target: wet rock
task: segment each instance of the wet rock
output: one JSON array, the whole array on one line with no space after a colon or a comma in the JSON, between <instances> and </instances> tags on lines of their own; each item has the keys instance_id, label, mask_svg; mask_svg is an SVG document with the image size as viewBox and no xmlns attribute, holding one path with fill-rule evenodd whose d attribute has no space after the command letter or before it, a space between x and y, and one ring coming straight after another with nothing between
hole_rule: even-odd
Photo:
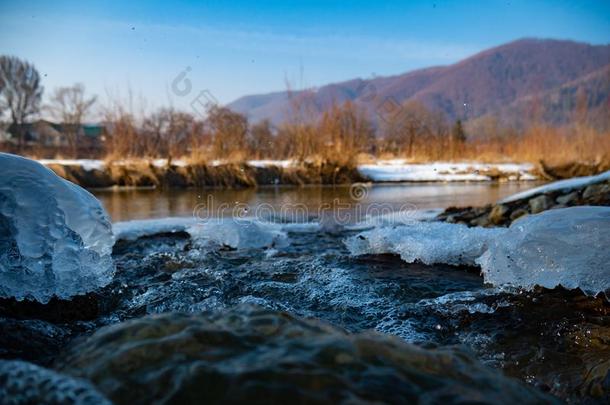
<instances>
[{"instance_id":1,"label":"wet rock","mask_svg":"<svg viewBox=\"0 0 610 405\"><path fill-rule=\"evenodd\" d=\"M588 200L596 198L600 196L606 195L610 193L610 186L606 182L601 184L594 184L587 187L586 188L583 193L583 199Z\"/></svg>"},{"instance_id":2,"label":"wet rock","mask_svg":"<svg viewBox=\"0 0 610 405\"><path fill-rule=\"evenodd\" d=\"M483 365L469 355L457 349L423 349L393 337L372 332L351 334L317 321L296 318L286 313L249 306L239 306L225 312L208 312L196 315L168 314L142 318L102 329L86 341L73 348L59 365L68 374L89 378L104 393L118 404L163 403L240 403L284 403L298 399L299 403L368 402L378 401L391 403L418 402L434 403L445 402L509 403L517 401L524 403L554 402L553 398Z\"/></svg>"},{"instance_id":3,"label":"wet rock","mask_svg":"<svg viewBox=\"0 0 610 405\"><path fill-rule=\"evenodd\" d=\"M513 221L526 215L528 215L528 211L526 209L521 208L514 210L510 215L510 220Z\"/></svg>"},{"instance_id":4,"label":"wet rock","mask_svg":"<svg viewBox=\"0 0 610 405\"><path fill-rule=\"evenodd\" d=\"M0 404L22 405L33 404L60 405L68 404L81 405L111 405L111 403L88 382L63 375L27 362L19 361L6 361L0 360Z\"/></svg>"},{"instance_id":5,"label":"wet rock","mask_svg":"<svg viewBox=\"0 0 610 405\"><path fill-rule=\"evenodd\" d=\"M484 215L472 220L471 220L469 224L472 226L478 226L485 227L490 225L490 222L488 217Z\"/></svg>"},{"instance_id":6,"label":"wet rock","mask_svg":"<svg viewBox=\"0 0 610 405\"><path fill-rule=\"evenodd\" d=\"M55 357L66 344L70 341L73 336L74 330L70 326L53 324L42 320L20 320L0 317L0 356L1 359L19 359L31 361L45 365L50 364Z\"/></svg>"},{"instance_id":7,"label":"wet rock","mask_svg":"<svg viewBox=\"0 0 610 405\"><path fill-rule=\"evenodd\" d=\"M437 216L437 220L455 223L464 223L470 226L508 226L514 220L526 214L536 214L549 209L585 205L610 206L610 181L604 181L596 184L569 189L557 190L540 195L534 195L530 197L508 202L503 204L489 205L482 207L450 207ZM479 218L483 215L489 218L487 222Z\"/></svg>"},{"instance_id":8,"label":"wet rock","mask_svg":"<svg viewBox=\"0 0 610 405\"><path fill-rule=\"evenodd\" d=\"M557 204L566 206L574 204L578 200L579 196L579 195L577 191L573 191L573 192L557 197L555 201L556 201Z\"/></svg>"},{"instance_id":9,"label":"wet rock","mask_svg":"<svg viewBox=\"0 0 610 405\"><path fill-rule=\"evenodd\" d=\"M530 199L528 203L532 214L536 214L549 209L553 204L553 200L549 196L545 195L540 195L540 196Z\"/></svg>"},{"instance_id":10,"label":"wet rock","mask_svg":"<svg viewBox=\"0 0 610 405\"><path fill-rule=\"evenodd\" d=\"M505 223L507 219L507 215L510 209L505 205L499 204L493 207L488 217L490 222L495 225L499 225Z\"/></svg>"}]
</instances>

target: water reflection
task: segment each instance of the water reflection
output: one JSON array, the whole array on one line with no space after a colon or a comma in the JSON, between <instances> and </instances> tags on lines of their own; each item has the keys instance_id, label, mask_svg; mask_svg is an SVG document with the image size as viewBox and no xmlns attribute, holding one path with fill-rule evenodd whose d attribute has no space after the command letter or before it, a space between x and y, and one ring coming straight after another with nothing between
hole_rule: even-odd
<instances>
[{"instance_id":1,"label":"water reflection","mask_svg":"<svg viewBox=\"0 0 610 405\"><path fill-rule=\"evenodd\" d=\"M460 206L476 206L494 202L508 195L531 188L539 184L535 182L512 183L451 183L385 184L366 186L362 194L355 193L351 186L307 186L303 187L271 186L243 189L175 189L171 190L135 189L98 190L93 193L101 200L114 222L136 219L158 218L176 216L192 216L193 212L211 208L211 216L223 216L234 215L235 210L253 213L266 207L280 213L290 209L299 211L300 215L316 217L319 212L327 209L332 210L338 207L358 207L362 213L381 206L385 210L397 211L405 207L422 209L441 208L455 205Z\"/></svg>"}]
</instances>

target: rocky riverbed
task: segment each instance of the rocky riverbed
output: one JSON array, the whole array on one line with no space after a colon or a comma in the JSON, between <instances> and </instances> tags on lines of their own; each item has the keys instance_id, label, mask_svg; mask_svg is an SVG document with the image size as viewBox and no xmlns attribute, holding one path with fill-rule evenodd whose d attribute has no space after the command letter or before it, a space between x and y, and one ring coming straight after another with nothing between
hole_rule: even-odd
<instances>
[{"instance_id":1,"label":"rocky riverbed","mask_svg":"<svg viewBox=\"0 0 610 405\"><path fill-rule=\"evenodd\" d=\"M508 226L514 221L525 216L535 214L551 209L557 209L575 206L589 205L598 206L610 206L610 180L607 175L592 176L592 182L584 184L576 183L572 185L568 182L565 187L550 189L543 187L534 192L527 192L523 198L516 198L480 207L450 207L438 216L438 220L454 223L465 224L471 226Z\"/></svg>"}]
</instances>

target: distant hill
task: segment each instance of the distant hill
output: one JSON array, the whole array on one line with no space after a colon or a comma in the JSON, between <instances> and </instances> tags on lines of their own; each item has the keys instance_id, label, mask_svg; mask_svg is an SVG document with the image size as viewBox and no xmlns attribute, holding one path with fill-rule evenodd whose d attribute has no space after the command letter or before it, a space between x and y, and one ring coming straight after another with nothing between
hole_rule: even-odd
<instances>
[{"instance_id":1,"label":"distant hill","mask_svg":"<svg viewBox=\"0 0 610 405\"><path fill-rule=\"evenodd\" d=\"M589 44L558 40L522 39L481 52L452 65L422 69L395 76L374 78L367 80L357 79L321 87L315 91L279 92L261 95L244 96L228 105L231 109L245 114L254 122L267 118L277 124L287 119L291 110L291 100L300 100L300 107L315 115L326 109L334 102L339 103L350 100L366 108L372 119L376 119L375 112L387 104L400 103L410 100L417 100L434 110L441 110L451 119L471 120L488 115L509 121L523 121L525 112L530 113L533 107L538 106L539 118L550 123L564 123L573 116L578 94L583 94L591 113L588 118L608 123L610 85L610 45L593 46Z\"/></svg>"}]
</instances>

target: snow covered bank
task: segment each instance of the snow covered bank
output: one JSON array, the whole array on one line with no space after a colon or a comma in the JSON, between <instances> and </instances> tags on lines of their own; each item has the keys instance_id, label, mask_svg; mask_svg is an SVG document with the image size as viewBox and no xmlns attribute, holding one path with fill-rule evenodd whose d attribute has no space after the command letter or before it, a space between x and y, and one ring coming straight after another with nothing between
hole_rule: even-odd
<instances>
[{"instance_id":1,"label":"snow covered bank","mask_svg":"<svg viewBox=\"0 0 610 405\"><path fill-rule=\"evenodd\" d=\"M103 160L89 159L41 159L37 161L43 165L47 166L51 165L70 166L75 166L82 167L86 171L98 170L102 170L105 168L105 164Z\"/></svg>"},{"instance_id":2,"label":"snow covered bank","mask_svg":"<svg viewBox=\"0 0 610 405\"><path fill-rule=\"evenodd\" d=\"M256 167L270 167L272 166L286 168L297 166L297 162L293 160L250 160L246 162L249 166Z\"/></svg>"},{"instance_id":3,"label":"snow covered bank","mask_svg":"<svg viewBox=\"0 0 610 405\"><path fill-rule=\"evenodd\" d=\"M553 182L512 195L500 200L495 204L478 207L449 207L436 218L439 220L454 223L461 223L473 226L508 226L514 221L526 215L535 214L548 210L577 206L610 206L610 171L594 176L581 177Z\"/></svg>"},{"instance_id":4,"label":"snow covered bank","mask_svg":"<svg viewBox=\"0 0 610 405\"><path fill-rule=\"evenodd\" d=\"M46 303L54 295L64 299L91 291L110 282L115 272L111 256L114 240L108 216L97 199L80 187L62 179L37 162L14 155L0 153L0 254L0 297L22 299L33 299Z\"/></svg>"},{"instance_id":5,"label":"snow covered bank","mask_svg":"<svg viewBox=\"0 0 610 405\"><path fill-rule=\"evenodd\" d=\"M582 188L592 184L599 183L610 180L610 171L606 171L606 172L593 176L578 177L554 182L518 193L505 198L499 201L499 203L507 203L523 199L529 198L536 195L546 193L557 191L561 191Z\"/></svg>"},{"instance_id":6,"label":"snow covered bank","mask_svg":"<svg viewBox=\"0 0 610 405\"><path fill-rule=\"evenodd\" d=\"M498 164L436 162L432 163L414 164L407 163L403 160L392 160L388 161L379 161L373 164L358 165L358 170L363 176L375 182L396 182L453 181L489 181L500 175L511 180L536 180L535 176L531 174L535 166L529 164L502 163Z\"/></svg>"},{"instance_id":7,"label":"snow covered bank","mask_svg":"<svg viewBox=\"0 0 610 405\"><path fill-rule=\"evenodd\" d=\"M560 285L566 288L580 288L589 294L610 290L610 208L584 206L546 211L540 214L529 216L513 223L509 228L469 228L463 225L443 223L415 223L401 226L376 228L347 239L345 243L352 255L395 253L408 262L420 261L427 264L440 263L472 265L480 265L485 281L496 286L505 285L529 289L537 285L548 288L553 288Z\"/></svg>"}]
</instances>

